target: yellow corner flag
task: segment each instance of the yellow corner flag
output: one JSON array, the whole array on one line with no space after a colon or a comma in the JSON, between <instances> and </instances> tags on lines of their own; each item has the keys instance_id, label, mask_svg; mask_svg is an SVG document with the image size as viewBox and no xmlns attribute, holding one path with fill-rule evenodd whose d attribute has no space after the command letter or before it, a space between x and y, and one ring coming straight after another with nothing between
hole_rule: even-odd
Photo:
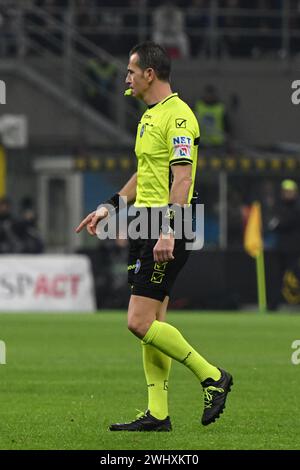
<instances>
[{"instance_id":1,"label":"yellow corner flag","mask_svg":"<svg viewBox=\"0 0 300 470\"><path fill-rule=\"evenodd\" d=\"M246 226L244 236L244 247L247 253L251 256L255 258L261 253L263 249L262 230L262 225L261 208L259 202L254 202L251 207Z\"/></svg>"},{"instance_id":2,"label":"yellow corner flag","mask_svg":"<svg viewBox=\"0 0 300 470\"><path fill-rule=\"evenodd\" d=\"M267 306L266 295L265 275L264 258L262 227L261 205L257 202L254 202L251 207L246 226L244 236L244 248L248 254L256 259L256 266L257 284L258 296L259 310L262 312L266 311Z\"/></svg>"}]
</instances>

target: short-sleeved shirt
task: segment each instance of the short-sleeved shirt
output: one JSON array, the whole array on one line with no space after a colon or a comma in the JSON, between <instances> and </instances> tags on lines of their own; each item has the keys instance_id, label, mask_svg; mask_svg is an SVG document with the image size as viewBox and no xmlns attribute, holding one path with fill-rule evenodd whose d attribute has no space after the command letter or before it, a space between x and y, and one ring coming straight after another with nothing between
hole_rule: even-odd
<instances>
[{"instance_id":1,"label":"short-sleeved shirt","mask_svg":"<svg viewBox=\"0 0 300 470\"><path fill-rule=\"evenodd\" d=\"M197 165L198 147L200 135L198 122L193 112L187 104L179 98L177 93L173 93L160 102L145 111L138 125L137 132L135 150L138 162L137 177L137 193L135 207L159 207L169 204L170 180L171 176L170 167L176 164L192 164L192 183L189 195L189 202L192 198Z\"/></svg>"}]
</instances>

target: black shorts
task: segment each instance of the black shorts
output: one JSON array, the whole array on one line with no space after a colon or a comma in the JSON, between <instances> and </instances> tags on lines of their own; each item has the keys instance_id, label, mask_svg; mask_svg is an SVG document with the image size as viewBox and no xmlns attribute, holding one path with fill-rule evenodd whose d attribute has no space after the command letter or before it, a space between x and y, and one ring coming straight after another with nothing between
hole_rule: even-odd
<instances>
[{"instance_id":1,"label":"black shorts","mask_svg":"<svg viewBox=\"0 0 300 470\"><path fill-rule=\"evenodd\" d=\"M161 301L167 296L169 296L173 285L178 274L186 262L191 252L192 251L186 250L186 239L175 239L175 247L173 253L174 259L168 262L156 263L153 257L153 249L158 240L155 239L139 239L135 240L130 240L129 258L128 265L128 281L132 288L132 294L151 298Z\"/></svg>"}]
</instances>

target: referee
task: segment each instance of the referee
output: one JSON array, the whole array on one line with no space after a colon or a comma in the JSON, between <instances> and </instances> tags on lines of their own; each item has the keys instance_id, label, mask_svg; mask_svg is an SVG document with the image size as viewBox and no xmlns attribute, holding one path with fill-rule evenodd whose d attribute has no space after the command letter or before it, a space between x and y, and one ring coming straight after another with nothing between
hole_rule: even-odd
<instances>
[{"instance_id":1,"label":"referee","mask_svg":"<svg viewBox=\"0 0 300 470\"><path fill-rule=\"evenodd\" d=\"M184 237L178 238L174 230L174 221L175 213L192 200L197 162L197 153L200 134L197 120L188 105L180 99L177 93L172 93L170 82L170 61L164 49L156 43L146 42L136 46L130 51L126 82L133 96L144 101L148 107L138 124L135 151L138 163L137 171L120 191L84 219L76 229L77 234L85 227L90 235L95 235L98 222L110 214L105 204L109 203L117 211L124 202L133 202L137 208L164 208L159 238L131 241L129 257L129 281L132 289L128 310L128 329L142 340L143 362L148 391L148 409L131 422L112 424L109 429L113 431L170 431L172 427L168 412L168 381L172 358L183 364L194 373L204 391L204 408L201 422L204 426L212 423L219 417L225 407L226 398L232 384L232 376L222 369L216 367L208 362L192 347L175 327L165 322L166 314L170 291L179 272L186 262L190 252L186 248L186 241Z\"/></svg>"}]
</instances>

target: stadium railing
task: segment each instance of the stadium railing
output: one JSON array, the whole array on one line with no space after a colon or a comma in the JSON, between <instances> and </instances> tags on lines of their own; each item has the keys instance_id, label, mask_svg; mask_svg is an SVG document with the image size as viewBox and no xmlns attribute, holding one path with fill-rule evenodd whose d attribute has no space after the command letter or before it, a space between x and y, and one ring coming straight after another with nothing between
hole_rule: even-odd
<instances>
[{"instance_id":1,"label":"stadium railing","mask_svg":"<svg viewBox=\"0 0 300 470\"><path fill-rule=\"evenodd\" d=\"M221 0L212 0L203 8L193 7L191 2L184 2L184 7L181 7L185 22L185 31L191 43L191 51L192 55L204 54L211 58L215 58L223 54L231 56L257 57L261 54L267 54L278 53L281 58L285 59L298 52L300 43L300 14L296 2L292 0L286 0L277 8L260 8L248 2L248 8L242 7L242 1L239 8L226 7ZM151 38L153 30L153 13L155 9L146 1L139 1L137 7L121 6L117 8L112 6L81 8L70 2L68 7L51 6L39 8L11 0L7 3L5 0L1 2L0 11L3 18L1 32L2 39L0 51L10 50L5 44L14 39L11 34L16 30L20 39L21 31L16 25L23 24L26 30L26 23L32 18L37 25L43 21L44 33L52 28L48 18L54 19L64 27L63 42L66 43L65 36L69 34L70 28L83 38L88 39L99 47L108 51L115 55L126 55L132 44ZM67 50L63 48L61 53L66 54ZM43 10L44 19L39 15Z\"/></svg>"}]
</instances>

